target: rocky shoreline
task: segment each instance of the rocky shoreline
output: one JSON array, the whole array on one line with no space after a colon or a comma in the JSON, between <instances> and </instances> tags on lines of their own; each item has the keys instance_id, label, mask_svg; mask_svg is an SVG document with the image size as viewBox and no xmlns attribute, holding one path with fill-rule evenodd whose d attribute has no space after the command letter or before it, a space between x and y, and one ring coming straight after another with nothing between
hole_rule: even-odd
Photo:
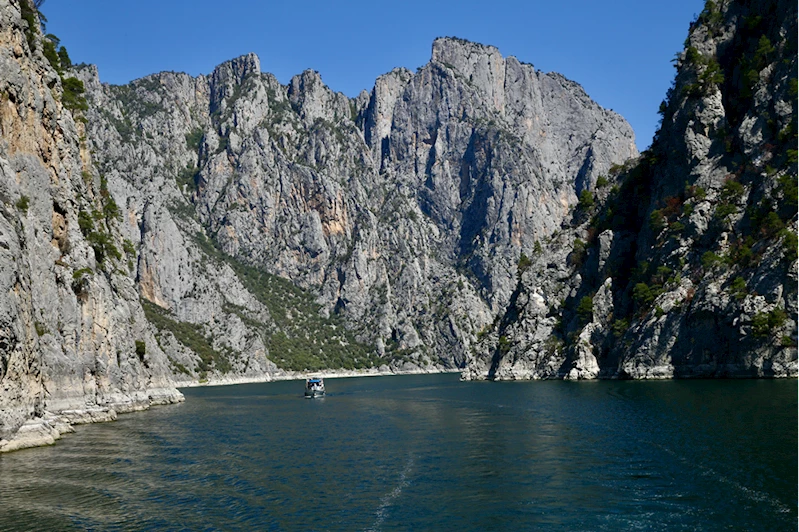
<instances>
[{"instance_id":1,"label":"rocky shoreline","mask_svg":"<svg viewBox=\"0 0 799 532\"><path fill-rule=\"evenodd\" d=\"M10 439L0 439L0 453L15 451L30 448L52 445L65 434L75 432L74 425L108 422L117 420L119 414L143 411L155 406L180 403L184 401L184 395L174 390L150 390L151 394L147 402L135 402L131 401L112 404L107 406L94 406L83 409L72 409L55 412L44 411L40 415L26 421Z\"/></svg>"},{"instance_id":2,"label":"rocky shoreline","mask_svg":"<svg viewBox=\"0 0 799 532\"><path fill-rule=\"evenodd\" d=\"M194 381L175 381L175 388L187 388L211 386L223 386L243 384L272 382L304 379L311 375L326 378L340 378L373 377L425 374L458 373L462 370L444 370L436 368L393 369L385 366L363 370L324 370L316 372L289 372L250 377L238 376L227 376L220 378L211 378L204 382Z\"/></svg>"},{"instance_id":3,"label":"rocky shoreline","mask_svg":"<svg viewBox=\"0 0 799 532\"><path fill-rule=\"evenodd\" d=\"M577 83L502 54L496 48L455 38L435 39L429 63L416 70L394 69L354 99L333 91L310 69L283 85L250 53L222 64L206 77L163 71L118 87L101 82L96 66L73 65L57 37L44 35L33 0L0 0L0 129L0 452L53 443L75 424L115 420L117 414L184 400L178 388L301 379L309 368L375 367L371 369L313 372L329 378L462 371L462 380L797 377L797 221L796 4L781 0L710 2L690 28L685 50L676 58L676 79L660 108L661 126L650 148L639 155L631 127L617 114L596 104Z\"/></svg>"}]
</instances>

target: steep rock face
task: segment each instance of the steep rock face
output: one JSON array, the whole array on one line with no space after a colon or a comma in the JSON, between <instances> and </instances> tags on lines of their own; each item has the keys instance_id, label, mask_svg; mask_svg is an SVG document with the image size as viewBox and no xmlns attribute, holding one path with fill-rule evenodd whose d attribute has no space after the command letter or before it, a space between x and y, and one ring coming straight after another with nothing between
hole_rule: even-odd
<instances>
[{"instance_id":1,"label":"steep rock face","mask_svg":"<svg viewBox=\"0 0 799 532\"><path fill-rule=\"evenodd\" d=\"M328 89L314 70L301 73L283 87L251 53L223 64L207 77L163 72L120 86L103 85L94 66L58 71L46 56L34 16L22 15L19 0L0 0L0 451L50 442L73 423L113 419L119 412L182 399L172 382L276 377L298 371L336 368L426 372L465 367L464 377L501 379L716 376L797 376L796 5L785 1L710 2L691 30L674 85L662 107L663 123L651 149L638 159L631 130L621 117L594 104L576 83L502 55L495 48L448 37L434 41L431 61L415 73L398 68L377 79L373 90L352 99ZM76 100L74 74L85 85L88 109Z\"/></svg>"},{"instance_id":2,"label":"steep rock face","mask_svg":"<svg viewBox=\"0 0 799 532\"><path fill-rule=\"evenodd\" d=\"M0 451L50 441L68 428L67 421L82 422L92 418L113 418L116 411L127 411L183 399L171 383L171 372L139 304L136 286L119 251L124 246L104 181L93 170L90 157L80 139L84 128L62 104L62 81L43 55L40 33L21 17L19 1L1 0L0 9L0 253ZM18 431L27 421L24 437L15 440Z\"/></svg>"},{"instance_id":3,"label":"steep rock face","mask_svg":"<svg viewBox=\"0 0 799 532\"><path fill-rule=\"evenodd\" d=\"M636 154L632 130L621 117L594 104L577 84L500 55L495 48L445 37L434 42L431 62L415 73L399 68L377 79L373 92L351 100L326 88L317 72L305 71L282 87L273 76L261 72L257 56L247 55L219 66L210 76L193 79L181 74L162 73L119 87L100 85L95 72L85 69L81 74L89 89L89 140L113 192L127 198L130 239L138 245L138 278L141 294L179 320L199 325L218 351L225 346L246 361L254 351L234 349L214 320L225 322L244 312L241 334L266 349L266 358L280 363L273 336L283 328L267 310L233 305L220 284L206 281L210 276L234 284L246 265L292 281L316 299L322 320L343 318L356 343L382 356L373 362L399 368L461 368L476 335L511 298L519 255L556 229L579 193L610 167ZM207 252L193 252L197 232L208 236L223 254L237 263L233 277L197 273L191 263L210 258Z\"/></svg>"},{"instance_id":4,"label":"steep rock face","mask_svg":"<svg viewBox=\"0 0 799 532\"><path fill-rule=\"evenodd\" d=\"M478 346L465 374L465 378L625 378L718 377L780 377L797 375L797 334L796 3L763 0L756 2L710 2L692 27L684 51L678 58L675 83L661 107L663 122L650 150L624 168L618 168L575 210L570 227L533 257L517 288L517 296ZM549 306L533 305L539 293Z\"/></svg>"},{"instance_id":5,"label":"steep rock face","mask_svg":"<svg viewBox=\"0 0 799 532\"><path fill-rule=\"evenodd\" d=\"M220 66L210 77L192 78L184 74L163 73L120 87L100 85L95 68L84 68L79 74L89 90L88 135L97 157L97 166L107 179L112 195L127 208L123 226L136 256L137 283L150 321L157 325L159 342L168 352L178 381L225 377L266 378L286 373L266 357L271 350L284 369L315 369L364 365L369 357L360 354L349 333L336 332L336 322L319 317L314 302L287 283L256 271L230 256L223 255L209 239L209 233L219 240L236 241L235 233L204 225L220 200L226 197L233 170L226 150L255 142L245 134L258 133L270 108L266 98L279 86L272 76L263 76L264 83L254 87L251 101L233 97L242 91L241 83L261 77L257 58L250 54ZM190 202L201 188L210 202L200 210ZM238 185L242 194L261 185L254 179ZM351 355L347 363L337 359L336 350L348 350ZM227 216L237 218L245 203L231 208ZM216 131L210 121L221 120L231 120ZM281 103L288 106L284 88ZM208 162L200 170L200 159ZM244 164L261 164L255 159Z\"/></svg>"}]
</instances>

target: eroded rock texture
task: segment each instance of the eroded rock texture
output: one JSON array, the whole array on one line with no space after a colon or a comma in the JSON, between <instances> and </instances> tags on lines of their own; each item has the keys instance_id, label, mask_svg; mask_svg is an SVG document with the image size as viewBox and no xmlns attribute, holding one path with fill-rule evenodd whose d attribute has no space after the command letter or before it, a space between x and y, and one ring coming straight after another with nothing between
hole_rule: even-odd
<instances>
[{"instance_id":1,"label":"eroded rock texture","mask_svg":"<svg viewBox=\"0 0 799 532\"><path fill-rule=\"evenodd\" d=\"M377 79L373 89L352 99L328 89L315 71L305 71L283 86L250 54L222 64L207 77L161 72L119 87L103 84L94 66L71 67L49 53L27 0L0 1L0 450L50 442L73 423L113 419L117 413L181 399L172 383L279 378L310 370L381 371L463 370L464 377L498 379L719 376L796 376L796 5L786 1L710 2L691 30L674 85L661 108L663 123L650 151L638 156L631 127L619 116L594 104L577 83L503 55L495 48L452 38L436 39L430 62L415 73L398 68Z\"/></svg>"},{"instance_id":2,"label":"eroded rock texture","mask_svg":"<svg viewBox=\"0 0 799 532\"><path fill-rule=\"evenodd\" d=\"M64 108L62 79L42 55L42 35L21 16L19 1L1 0L0 5L0 251L0 451L49 441L68 428L67 422L98 412L97 416L116 416L115 412L142 409L154 404L182 400L181 394L174 388L169 364L152 333L141 306L135 281L123 255L123 237L106 185L92 165L82 122L74 120L70 111ZM10 440L27 421L24 439L16 442ZM48 422L53 412L66 413L63 420Z\"/></svg>"},{"instance_id":3,"label":"eroded rock texture","mask_svg":"<svg viewBox=\"0 0 799 532\"><path fill-rule=\"evenodd\" d=\"M444 37L433 42L432 61L415 74L399 68L377 79L373 91L351 99L326 87L316 72L306 71L282 87L272 75L262 73L257 56L244 56L219 66L209 77L192 78L184 74L162 73L119 87L102 85L91 67L80 72L89 90L88 139L115 198L126 210L126 233L138 250L137 278L142 296L180 321L198 325L227 364L223 369L248 376L277 370L272 365L299 370L298 360L324 367L371 365L405 370L461 368L477 335L508 302L514 289L518 258L558 228L582 190L593 187L598 176L637 153L631 128L621 117L594 104L578 85L556 74L545 74L511 57L503 58L496 48ZM309 308L313 342L304 344L275 311L281 295L240 280L246 265L291 281L309 294L318 308ZM331 359L326 341L333 319L348 332L344 344L364 354ZM179 362L190 378L221 367L182 355ZM198 234L222 255L196 245Z\"/></svg>"},{"instance_id":4,"label":"eroded rock texture","mask_svg":"<svg viewBox=\"0 0 799 532\"><path fill-rule=\"evenodd\" d=\"M529 262L509 306L480 342L463 375L467 378L513 379L548 378L796 377L797 373L797 63L797 14L795 2L765 1L749 2L708 2L699 19L692 24L685 51L678 57L676 79L660 109L664 120L651 148L637 160L615 169L579 207L564 232L547 241Z\"/></svg>"}]
</instances>

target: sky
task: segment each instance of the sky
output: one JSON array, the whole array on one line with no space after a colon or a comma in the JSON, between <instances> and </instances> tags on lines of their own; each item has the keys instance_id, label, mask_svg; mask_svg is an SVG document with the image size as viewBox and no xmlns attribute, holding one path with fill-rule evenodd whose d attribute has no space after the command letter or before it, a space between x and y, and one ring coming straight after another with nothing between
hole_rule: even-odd
<instances>
[{"instance_id":1,"label":"sky","mask_svg":"<svg viewBox=\"0 0 799 532\"><path fill-rule=\"evenodd\" d=\"M388 2L358 0L286 2L257 0L46 0L41 9L48 20L47 31L59 37L74 61L97 64L102 82L121 84L159 71L180 71L195 75L210 73L217 64L252 51L260 57L262 71L272 73L284 84L305 69L318 70L328 87L352 97L373 87L375 78L397 66L413 70L429 62L433 40L440 36L454 36L498 47L503 56L514 56L544 72L556 71L581 84L592 99L626 118L636 133L639 151L649 146L658 124L657 110L675 74L671 60L682 48L690 23L703 8L704 0L545 0L463 0L459 1L411 0Z\"/></svg>"}]
</instances>

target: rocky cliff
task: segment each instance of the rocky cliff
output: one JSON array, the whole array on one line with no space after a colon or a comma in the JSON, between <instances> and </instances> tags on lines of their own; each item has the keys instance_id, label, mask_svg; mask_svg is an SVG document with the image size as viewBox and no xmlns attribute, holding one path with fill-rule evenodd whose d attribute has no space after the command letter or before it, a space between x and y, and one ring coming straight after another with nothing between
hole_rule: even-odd
<instances>
[{"instance_id":1,"label":"rocky cliff","mask_svg":"<svg viewBox=\"0 0 799 532\"><path fill-rule=\"evenodd\" d=\"M711 1L690 28L684 51L675 58L676 79L660 109L663 121L650 149L635 160L614 169L584 194L562 231L546 241L527 259L510 303L482 337L464 373L465 378L513 379L548 378L797 377L797 3L762 0L753 2Z\"/></svg>"},{"instance_id":2,"label":"rocky cliff","mask_svg":"<svg viewBox=\"0 0 799 532\"><path fill-rule=\"evenodd\" d=\"M104 179L96 172L86 139L80 108L84 105L69 75L58 71L48 62L35 10L16 1L0 0L0 251L0 451L50 442L74 422L111 419L119 412L143 409L153 404L182 400L181 394L174 388L167 358L159 347L139 302L137 287L124 252L122 225Z\"/></svg>"},{"instance_id":3,"label":"rocky cliff","mask_svg":"<svg viewBox=\"0 0 799 532\"><path fill-rule=\"evenodd\" d=\"M463 369L465 379L723 376L796 376L796 321L796 5L775 1L708 3L676 61L677 77L660 109L664 120L651 149L638 156L630 127L620 116L595 104L576 83L500 54L496 48L452 38L436 39L430 62L415 72L395 68L354 99L329 90L315 71L305 71L283 86L250 54L222 64L206 77L163 72L120 86L103 84L94 66L73 66L55 37L42 37L37 12L29 0L0 0L0 299L0 451L50 441L73 422L110 419L117 413L182 399L172 384L274 378L311 370L382 371L434 371Z\"/></svg>"},{"instance_id":4,"label":"rocky cliff","mask_svg":"<svg viewBox=\"0 0 799 532\"><path fill-rule=\"evenodd\" d=\"M462 368L477 335L510 300L519 257L557 229L582 190L593 187L598 176L636 154L632 130L621 117L594 104L577 84L555 74L545 74L491 47L446 37L433 42L432 61L414 73L399 68L379 78L372 91L351 99L326 87L317 72L305 71L285 86L261 70L258 58L250 54L221 65L208 77L163 72L123 86L103 85L92 66L78 72L87 87L87 141L112 196L123 211L122 233L134 244L137 286L180 379L254 377L294 370L333 368L379 368L403 371L433 371Z\"/></svg>"}]
</instances>

